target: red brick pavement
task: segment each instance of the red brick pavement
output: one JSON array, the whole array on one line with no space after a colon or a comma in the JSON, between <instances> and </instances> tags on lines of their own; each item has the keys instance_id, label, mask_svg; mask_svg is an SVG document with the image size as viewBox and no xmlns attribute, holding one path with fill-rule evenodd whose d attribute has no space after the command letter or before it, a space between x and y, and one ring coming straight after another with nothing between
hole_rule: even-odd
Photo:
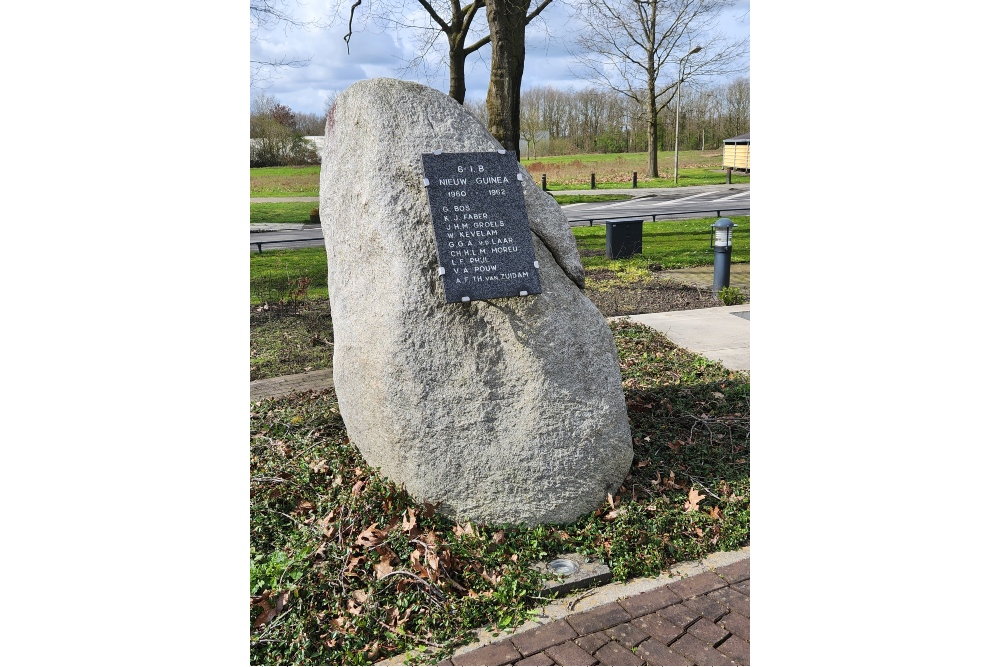
<instances>
[{"instance_id":1,"label":"red brick pavement","mask_svg":"<svg viewBox=\"0 0 1000 667\"><path fill-rule=\"evenodd\" d=\"M749 665L749 591L750 563L747 559L665 585L658 589L620 600L523 632L444 661L441 665Z\"/></svg>"}]
</instances>

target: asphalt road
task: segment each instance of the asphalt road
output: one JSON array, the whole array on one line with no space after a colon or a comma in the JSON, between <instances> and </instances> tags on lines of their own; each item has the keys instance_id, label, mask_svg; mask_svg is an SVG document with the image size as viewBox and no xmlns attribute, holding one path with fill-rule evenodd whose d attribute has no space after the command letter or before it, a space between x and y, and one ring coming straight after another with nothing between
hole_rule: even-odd
<instances>
[{"instance_id":1,"label":"asphalt road","mask_svg":"<svg viewBox=\"0 0 1000 667\"><path fill-rule=\"evenodd\" d=\"M646 190L629 200L606 202L571 204L562 207L570 226L584 226L592 224L602 224L604 219L641 217L645 220L662 220L735 215L750 215L750 185L710 186L670 189ZM257 231L252 225L250 234L251 252L269 250L323 245L322 232L318 225L257 225ZM608 194L610 191L597 191L581 190L557 194Z\"/></svg>"},{"instance_id":2,"label":"asphalt road","mask_svg":"<svg viewBox=\"0 0 1000 667\"><path fill-rule=\"evenodd\" d=\"M698 188L696 193L690 188L651 191L649 195L641 195L632 199L614 202L583 203L566 205L562 207L571 226L581 226L601 222L608 217L621 218L640 217L647 220L678 219L733 215L748 215L750 207L750 188L746 186L714 186L710 188ZM592 195L594 191L579 191Z\"/></svg>"}]
</instances>

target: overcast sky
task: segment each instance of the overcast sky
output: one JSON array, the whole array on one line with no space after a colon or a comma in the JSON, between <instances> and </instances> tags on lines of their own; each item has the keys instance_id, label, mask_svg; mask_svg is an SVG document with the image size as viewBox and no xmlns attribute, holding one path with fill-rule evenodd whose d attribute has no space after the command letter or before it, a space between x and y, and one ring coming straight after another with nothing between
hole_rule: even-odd
<instances>
[{"instance_id":1,"label":"overcast sky","mask_svg":"<svg viewBox=\"0 0 1000 667\"><path fill-rule=\"evenodd\" d=\"M299 112L322 113L330 92L343 90L359 80L383 76L416 81L448 92L448 65L442 64L436 73L423 70L404 72L403 68L416 56L419 39L414 30L379 27L367 14L367 1L356 11L349 55L343 38L347 31L344 11L328 28L280 26L259 29L250 44L250 60L310 59L304 67L277 69L270 78L251 86L251 98L262 91L275 96L280 102ZM557 0L528 26L525 70L521 89L539 85L580 90L590 84L573 73L578 69L570 53L573 31L577 28L567 0ZM490 49L488 44L468 59L466 68L467 100L485 99L488 84ZM337 2L329 0L288 0L286 8L300 20L329 22ZM750 35L749 0L742 0L720 16L718 28L737 39ZM485 33L485 10L480 10L482 30L466 42L471 43ZM411 23L420 23L424 18L422 10L412 13ZM438 48L445 48L443 37L438 40ZM435 64L433 56L425 63Z\"/></svg>"}]
</instances>

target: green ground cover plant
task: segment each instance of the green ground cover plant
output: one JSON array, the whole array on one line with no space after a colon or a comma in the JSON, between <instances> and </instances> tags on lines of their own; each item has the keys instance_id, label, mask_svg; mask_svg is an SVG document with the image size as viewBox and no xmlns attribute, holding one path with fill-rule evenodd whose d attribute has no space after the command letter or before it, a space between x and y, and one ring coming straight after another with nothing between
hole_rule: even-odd
<instances>
[{"instance_id":1,"label":"green ground cover plant","mask_svg":"<svg viewBox=\"0 0 1000 667\"><path fill-rule=\"evenodd\" d=\"M250 203L250 223L282 223L305 224L310 222L310 212L318 206L315 202L289 202L285 203Z\"/></svg>"},{"instance_id":2,"label":"green ground cover plant","mask_svg":"<svg viewBox=\"0 0 1000 667\"><path fill-rule=\"evenodd\" d=\"M319 197L319 182L320 166L315 164L310 166L294 166L250 168L250 197Z\"/></svg>"},{"instance_id":3,"label":"green ground cover plant","mask_svg":"<svg viewBox=\"0 0 1000 667\"><path fill-rule=\"evenodd\" d=\"M251 308L250 347L250 381L332 367L333 334L329 303L328 299L305 299L295 302L267 304Z\"/></svg>"},{"instance_id":4,"label":"green ground cover plant","mask_svg":"<svg viewBox=\"0 0 1000 667\"><path fill-rule=\"evenodd\" d=\"M348 439L333 390L251 403L250 428L251 551L250 556L250 664L367 664L407 651L410 664L434 664L471 639L475 628L488 627L498 631L520 625L542 601L542 577L530 564L574 551L607 562L616 581L657 574L672 563L741 547L749 542L749 378L678 348L650 328L620 320L612 323L633 437L634 461L624 484L597 509L570 524L538 526L460 524L439 516L429 504L419 504L368 466Z\"/></svg>"}]
</instances>

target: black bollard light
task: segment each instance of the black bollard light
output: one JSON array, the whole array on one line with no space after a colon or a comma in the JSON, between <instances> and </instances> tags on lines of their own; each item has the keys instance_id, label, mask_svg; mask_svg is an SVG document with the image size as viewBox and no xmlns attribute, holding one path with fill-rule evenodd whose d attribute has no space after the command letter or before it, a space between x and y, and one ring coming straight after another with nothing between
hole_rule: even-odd
<instances>
[{"instance_id":1,"label":"black bollard light","mask_svg":"<svg viewBox=\"0 0 1000 667\"><path fill-rule=\"evenodd\" d=\"M714 259L713 292L716 296L721 288L730 287L730 269L732 245L732 229L736 226L729 218L721 218L713 224L712 244L715 254Z\"/></svg>"},{"instance_id":2,"label":"black bollard light","mask_svg":"<svg viewBox=\"0 0 1000 667\"><path fill-rule=\"evenodd\" d=\"M542 173L542 190L546 192L547 188L546 174Z\"/></svg>"},{"instance_id":3,"label":"black bollard light","mask_svg":"<svg viewBox=\"0 0 1000 667\"><path fill-rule=\"evenodd\" d=\"M634 171L632 177L632 188L635 189L637 188L637 172Z\"/></svg>"},{"instance_id":4,"label":"black bollard light","mask_svg":"<svg viewBox=\"0 0 1000 667\"><path fill-rule=\"evenodd\" d=\"M592 172L590 176L590 189L596 189L595 177L595 173Z\"/></svg>"}]
</instances>

